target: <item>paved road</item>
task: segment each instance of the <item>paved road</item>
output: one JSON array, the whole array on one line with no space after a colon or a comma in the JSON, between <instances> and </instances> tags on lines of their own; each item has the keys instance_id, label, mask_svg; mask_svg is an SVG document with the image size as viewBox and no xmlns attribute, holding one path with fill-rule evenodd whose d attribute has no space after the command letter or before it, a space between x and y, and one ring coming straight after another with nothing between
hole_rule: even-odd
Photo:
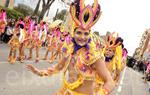
<instances>
[{"instance_id":1,"label":"paved road","mask_svg":"<svg viewBox=\"0 0 150 95\"><path fill-rule=\"evenodd\" d=\"M16 62L14 65L10 64L6 61L7 59L9 47L5 44L0 44L0 95L53 95L52 93L56 92L61 86L62 80L61 81L62 77L61 78L62 73L57 74L50 77L39 77L33 74L26 69L26 64L32 64L39 68L43 69L48 67L52 65L45 61L42 61L42 60L38 63L34 63L34 60L26 61L25 62L25 63ZM150 95L148 92L148 85L144 83L142 79L141 80L142 75L141 73L131 70L133 69L127 68L122 72L122 76L119 84L112 93L111 95ZM40 54L41 58L45 52L45 50L46 49L42 48ZM54 64L57 63L56 61Z\"/></svg>"},{"instance_id":2,"label":"paved road","mask_svg":"<svg viewBox=\"0 0 150 95\"><path fill-rule=\"evenodd\" d=\"M122 74L119 85L118 84L118 88L117 86L114 91L111 95L150 95L149 90L148 92L148 87L149 87L147 83L144 83L143 78L142 80L143 74L133 70L133 69L126 67L124 71L123 70Z\"/></svg>"}]
</instances>

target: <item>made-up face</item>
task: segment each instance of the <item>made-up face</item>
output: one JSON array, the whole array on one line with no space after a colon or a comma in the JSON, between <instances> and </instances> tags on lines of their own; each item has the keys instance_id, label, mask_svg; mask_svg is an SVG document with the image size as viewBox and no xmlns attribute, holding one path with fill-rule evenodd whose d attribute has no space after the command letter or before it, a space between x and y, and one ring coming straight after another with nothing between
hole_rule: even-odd
<instances>
[{"instance_id":1,"label":"made-up face","mask_svg":"<svg viewBox=\"0 0 150 95\"><path fill-rule=\"evenodd\" d=\"M105 57L113 57L115 53L115 50L111 48L107 48L105 51L105 55L104 53Z\"/></svg>"},{"instance_id":2,"label":"made-up face","mask_svg":"<svg viewBox=\"0 0 150 95\"><path fill-rule=\"evenodd\" d=\"M78 45L83 46L87 44L90 38L90 30L85 30L81 28L76 28L78 29L75 29L74 33L74 37L75 41Z\"/></svg>"}]
</instances>

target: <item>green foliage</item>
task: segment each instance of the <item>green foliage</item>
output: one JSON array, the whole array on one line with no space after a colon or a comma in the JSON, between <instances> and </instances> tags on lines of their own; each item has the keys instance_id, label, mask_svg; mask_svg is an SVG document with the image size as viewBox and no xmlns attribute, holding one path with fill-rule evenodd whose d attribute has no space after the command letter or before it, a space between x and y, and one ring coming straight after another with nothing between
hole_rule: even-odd
<instances>
[{"instance_id":1,"label":"green foliage","mask_svg":"<svg viewBox=\"0 0 150 95\"><path fill-rule=\"evenodd\" d=\"M24 15L21 13L13 9L5 8L1 6L0 7L1 8L5 9L7 14L7 18L18 19L19 17L23 17L24 19Z\"/></svg>"},{"instance_id":2,"label":"green foliage","mask_svg":"<svg viewBox=\"0 0 150 95\"><path fill-rule=\"evenodd\" d=\"M13 9L8 9L7 12L7 17L9 18L13 18L18 19L19 17L23 17L24 19L24 15L21 13Z\"/></svg>"}]
</instances>

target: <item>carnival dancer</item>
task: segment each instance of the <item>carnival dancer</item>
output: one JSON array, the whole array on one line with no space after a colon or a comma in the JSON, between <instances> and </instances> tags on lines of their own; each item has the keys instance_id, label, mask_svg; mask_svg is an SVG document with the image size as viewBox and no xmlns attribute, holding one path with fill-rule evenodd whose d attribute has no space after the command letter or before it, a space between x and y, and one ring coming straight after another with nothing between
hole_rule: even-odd
<instances>
[{"instance_id":1,"label":"carnival dancer","mask_svg":"<svg viewBox=\"0 0 150 95\"><path fill-rule=\"evenodd\" d=\"M120 78L121 73L123 70L123 66L124 66L123 62L122 58L123 60L123 55L122 57L123 53L123 47L124 49L123 40L121 37L118 37L116 41L116 45L118 43L119 44L116 49L117 60L116 69L115 82L118 83Z\"/></svg>"},{"instance_id":2,"label":"carnival dancer","mask_svg":"<svg viewBox=\"0 0 150 95\"><path fill-rule=\"evenodd\" d=\"M35 24L34 20L33 22L31 18L28 18L27 29L28 30L27 33L29 36L33 30Z\"/></svg>"},{"instance_id":3,"label":"carnival dancer","mask_svg":"<svg viewBox=\"0 0 150 95\"><path fill-rule=\"evenodd\" d=\"M36 68L32 65L27 65L28 69L32 71L34 73L40 76L50 76L55 73L59 72L61 69L63 72L63 85L61 89L55 94L58 95L107 95L111 92L114 87L114 84L111 76L105 65L104 59L100 53L96 52L96 47L94 43L92 41L90 37L90 33L92 33L90 29L96 22L100 16L101 12L100 11L100 7L97 0L94 1L93 7L89 5L85 6L83 0L74 0L76 1L71 4L70 10L72 17L76 24L76 28L75 26L74 29L73 33L74 33L72 40L72 44L68 45L67 44L66 50L67 52L60 61L54 68L50 68L47 70L40 70ZM103 85L99 86L99 78L103 79L104 83ZM105 94L101 94L101 91L105 92Z\"/></svg>"},{"instance_id":4,"label":"carnival dancer","mask_svg":"<svg viewBox=\"0 0 150 95\"><path fill-rule=\"evenodd\" d=\"M127 59L128 53L127 49L125 48L123 48L122 51L122 68L121 66L122 70L125 68Z\"/></svg>"},{"instance_id":5,"label":"carnival dancer","mask_svg":"<svg viewBox=\"0 0 150 95\"><path fill-rule=\"evenodd\" d=\"M42 42L39 38L39 33L37 23L36 25L35 23L34 28L31 34L30 33L31 37L31 47L29 49L29 58L27 59L31 59L32 57L32 50L35 49L36 53L36 58L35 62L37 63L39 60L39 50L42 45Z\"/></svg>"},{"instance_id":6,"label":"carnival dancer","mask_svg":"<svg viewBox=\"0 0 150 95\"><path fill-rule=\"evenodd\" d=\"M50 52L51 52L51 56L49 60L48 61L49 63L53 62L53 61L55 58L54 54L57 48L57 43L58 45L60 34L58 30L57 32L58 27L59 29L58 24L55 24L55 20L51 25L52 26L54 27L50 27L50 31L47 36L47 49L44 57L43 60L47 60L48 54Z\"/></svg>"},{"instance_id":7,"label":"carnival dancer","mask_svg":"<svg viewBox=\"0 0 150 95\"><path fill-rule=\"evenodd\" d=\"M147 62L147 68L146 68L144 80L145 82L150 81L150 62ZM150 89L150 88L149 87L149 89Z\"/></svg>"},{"instance_id":8,"label":"carnival dancer","mask_svg":"<svg viewBox=\"0 0 150 95\"><path fill-rule=\"evenodd\" d=\"M68 45L69 44L73 41L71 41L72 37L71 39L71 34L68 32L64 33L63 31L64 34L63 34L65 38L65 41Z\"/></svg>"},{"instance_id":9,"label":"carnival dancer","mask_svg":"<svg viewBox=\"0 0 150 95\"><path fill-rule=\"evenodd\" d=\"M19 22L17 25L19 29L19 41L20 45L19 50L19 55L18 60L22 63L25 58L24 49L24 42L27 35L26 34L25 28L25 24L22 17L21 19L20 17Z\"/></svg>"},{"instance_id":10,"label":"carnival dancer","mask_svg":"<svg viewBox=\"0 0 150 95\"><path fill-rule=\"evenodd\" d=\"M54 60L54 58L56 59L58 58L58 59L61 59L63 55L63 52L62 49L65 42L65 37L62 36L60 38L56 49L56 51L53 56L54 56L54 58L52 60ZM62 34L61 34L62 35ZM50 60L51 60L51 59Z\"/></svg>"},{"instance_id":11,"label":"carnival dancer","mask_svg":"<svg viewBox=\"0 0 150 95\"><path fill-rule=\"evenodd\" d=\"M25 24L26 36L24 43L24 47L27 48L29 48L29 50L32 46L31 42L32 44L32 38L31 34L33 30L34 24L34 23L28 15L24 20ZM29 57L28 59L30 59ZM30 52L29 51L29 53L30 53Z\"/></svg>"},{"instance_id":12,"label":"carnival dancer","mask_svg":"<svg viewBox=\"0 0 150 95\"><path fill-rule=\"evenodd\" d=\"M65 31L64 31L61 38L61 42L60 46L59 57L60 55L59 59L61 59L63 55L65 55L66 52L64 47L63 46L67 45L72 43L72 39L70 33Z\"/></svg>"},{"instance_id":13,"label":"carnival dancer","mask_svg":"<svg viewBox=\"0 0 150 95\"><path fill-rule=\"evenodd\" d=\"M48 31L46 22L42 20L40 23L40 31L39 38L42 42L42 45L45 44L46 39L47 35L47 31Z\"/></svg>"},{"instance_id":14,"label":"carnival dancer","mask_svg":"<svg viewBox=\"0 0 150 95\"><path fill-rule=\"evenodd\" d=\"M9 62L12 64L16 62L16 52L20 45L18 36L17 35L17 31L16 28L13 32L13 36L12 37L8 43L10 46L10 50L9 54L8 61Z\"/></svg>"},{"instance_id":15,"label":"carnival dancer","mask_svg":"<svg viewBox=\"0 0 150 95\"><path fill-rule=\"evenodd\" d=\"M113 35L116 33L112 33L111 36L110 34L106 40L106 46L104 50L105 62L108 69L112 76L112 77L116 83L117 84L119 80L121 71L121 67L122 61L121 62L122 58L122 44L123 40L119 37Z\"/></svg>"},{"instance_id":16,"label":"carnival dancer","mask_svg":"<svg viewBox=\"0 0 150 95\"><path fill-rule=\"evenodd\" d=\"M3 9L1 9L0 12L0 37L2 33L4 33L5 28L7 23L6 18L6 11Z\"/></svg>"},{"instance_id":17,"label":"carnival dancer","mask_svg":"<svg viewBox=\"0 0 150 95\"><path fill-rule=\"evenodd\" d=\"M61 48L62 44L60 40L61 32L59 27L55 27L54 32L54 38L53 36L52 44L50 48L53 49L51 51L51 55L49 61L47 62L51 63L56 59L59 54L60 51L61 53Z\"/></svg>"},{"instance_id":18,"label":"carnival dancer","mask_svg":"<svg viewBox=\"0 0 150 95\"><path fill-rule=\"evenodd\" d=\"M48 54L48 53L52 51L52 46L54 35L53 31L50 31L47 35L47 40L46 38L47 42L47 47L46 52L44 56L43 60L47 60Z\"/></svg>"}]
</instances>

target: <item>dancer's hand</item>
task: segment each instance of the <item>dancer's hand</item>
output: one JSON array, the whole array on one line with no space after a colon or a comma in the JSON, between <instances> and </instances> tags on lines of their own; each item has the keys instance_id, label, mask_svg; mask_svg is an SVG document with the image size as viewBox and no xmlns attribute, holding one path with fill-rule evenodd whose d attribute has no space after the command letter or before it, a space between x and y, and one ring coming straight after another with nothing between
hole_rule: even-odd
<instances>
[{"instance_id":1,"label":"dancer's hand","mask_svg":"<svg viewBox=\"0 0 150 95\"><path fill-rule=\"evenodd\" d=\"M31 64L27 64L29 65L26 65L29 70L34 73L42 77L43 76L49 76L49 74L47 70L39 70L32 65Z\"/></svg>"},{"instance_id":2,"label":"dancer's hand","mask_svg":"<svg viewBox=\"0 0 150 95\"><path fill-rule=\"evenodd\" d=\"M34 73L36 73L40 71L36 69L38 68L36 68L32 65L30 64L25 65L27 66L27 69Z\"/></svg>"},{"instance_id":3,"label":"dancer's hand","mask_svg":"<svg viewBox=\"0 0 150 95\"><path fill-rule=\"evenodd\" d=\"M55 73L54 70L55 72L54 68L48 68L47 72L49 76Z\"/></svg>"}]
</instances>

